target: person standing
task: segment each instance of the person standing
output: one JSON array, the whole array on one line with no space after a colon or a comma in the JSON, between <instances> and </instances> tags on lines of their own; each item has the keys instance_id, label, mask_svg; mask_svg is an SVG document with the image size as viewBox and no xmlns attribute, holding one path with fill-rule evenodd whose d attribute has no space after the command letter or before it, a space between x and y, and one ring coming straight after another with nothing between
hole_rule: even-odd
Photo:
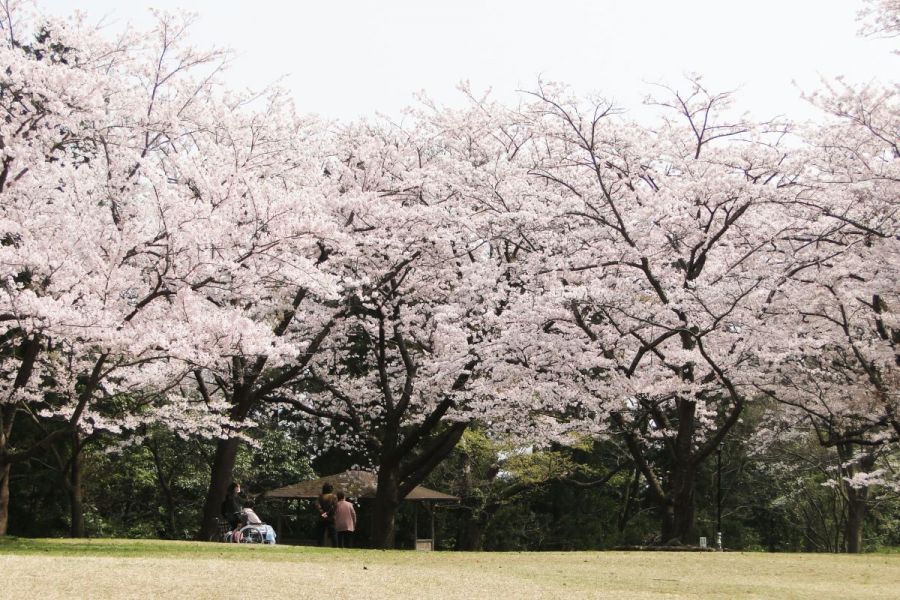
<instances>
[{"instance_id":1,"label":"person standing","mask_svg":"<svg viewBox=\"0 0 900 600\"><path fill-rule=\"evenodd\" d=\"M221 506L221 514L232 530L236 528L240 523L240 517L244 500L240 495L241 489L240 484L236 482L232 482L229 487L224 500Z\"/></svg>"},{"instance_id":2,"label":"person standing","mask_svg":"<svg viewBox=\"0 0 900 600\"><path fill-rule=\"evenodd\" d=\"M350 502L345 499L345 495L343 491L339 491L336 496L337 500L335 508L335 528L337 536L337 547L342 548L348 548L352 547L352 537L355 530L357 518L354 506Z\"/></svg>"},{"instance_id":3,"label":"person standing","mask_svg":"<svg viewBox=\"0 0 900 600\"><path fill-rule=\"evenodd\" d=\"M326 546L326 538L332 547L336 547L337 543L335 527L335 509L337 502L337 498L333 491L333 486L326 482L322 487L322 491L318 499L316 504L320 517L320 529L319 542L320 546Z\"/></svg>"}]
</instances>

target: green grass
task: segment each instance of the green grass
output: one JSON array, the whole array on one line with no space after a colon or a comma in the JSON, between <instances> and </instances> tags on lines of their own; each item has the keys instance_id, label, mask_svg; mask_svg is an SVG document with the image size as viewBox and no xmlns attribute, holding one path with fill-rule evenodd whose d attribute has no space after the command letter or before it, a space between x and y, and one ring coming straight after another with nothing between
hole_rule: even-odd
<instances>
[{"instance_id":1,"label":"green grass","mask_svg":"<svg viewBox=\"0 0 900 600\"><path fill-rule=\"evenodd\" d=\"M180 541L111 539L71 539L61 538L43 539L8 537L0 537L0 554L88 557L92 556L158 558L231 558L243 560L250 557L267 561L294 560L300 555L321 555L321 549L309 547L279 546L267 546L252 544L227 544Z\"/></svg>"},{"instance_id":2,"label":"green grass","mask_svg":"<svg viewBox=\"0 0 900 600\"><path fill-rule=\"evenodd\" d=\"M193 598L498 598L660 598L699 598L896 599L900 585L900 554L878 554L854 556L836 555L742 553L588 552L519 553L467 553L353 550L138 540L81 540L0 538L0 598L117 598L150 597Z\"/></svg>"}]
</instances>

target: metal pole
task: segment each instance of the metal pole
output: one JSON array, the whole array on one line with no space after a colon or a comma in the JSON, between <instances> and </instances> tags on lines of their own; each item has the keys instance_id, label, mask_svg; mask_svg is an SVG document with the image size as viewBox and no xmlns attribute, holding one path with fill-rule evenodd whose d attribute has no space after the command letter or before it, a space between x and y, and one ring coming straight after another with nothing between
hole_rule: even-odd
<instances>
[{"instance_id":1,"label":"metal pole","mask_svg":"<svg viewBox=\"0 0 900 600\"><path fill-rule=\"evenodd\" d=\"M722 536L721 513L721 502L722 498L721 483L721 461L722 445L720 444L717 448L717 465L716 469L717 475L717 492L716 496L717 514L717 527L716 544L718 550L722 550Z\"/></svg>"}]
</instances>

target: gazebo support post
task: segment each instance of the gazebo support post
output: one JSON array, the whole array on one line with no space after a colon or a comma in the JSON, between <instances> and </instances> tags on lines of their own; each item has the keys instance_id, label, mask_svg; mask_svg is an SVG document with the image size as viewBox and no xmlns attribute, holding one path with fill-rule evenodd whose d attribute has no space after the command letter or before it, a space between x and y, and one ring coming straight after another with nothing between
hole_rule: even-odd
<instances>
[{"instance_id":1,"label":"gazebo support post","mask_svg":"<svg viewBox=\"0 0 900 600\"><path fill-rule=\"evenodd\" d=\"M418 502L413 502L414 511L413 520L413 532L414 536L413 543L413 550L418 550Z\"/></svg>"},{"instance_id":2,"label":"gazebo support post","mask_svg":"<svg viewBox=\"0 0 900 600\"><path fill-rule=\"evenodd\" d=\"M435 505L434 501L430 501L432 502L428 502L427 506L430 516L430 534L432 542L432 550L436 550L435 525Z\"/></svg>"}]
</instances>

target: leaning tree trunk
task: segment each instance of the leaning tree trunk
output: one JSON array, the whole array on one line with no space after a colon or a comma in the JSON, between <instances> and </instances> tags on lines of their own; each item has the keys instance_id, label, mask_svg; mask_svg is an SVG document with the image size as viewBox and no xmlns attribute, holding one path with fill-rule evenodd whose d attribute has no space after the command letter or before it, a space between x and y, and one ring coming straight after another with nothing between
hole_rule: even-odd
<instances>
[{"instance_id":1,"label":"leaning tree trunk","mask_svg":"<svg viewBox=\"0 0 900 600\"><path fill-rule=\"evenodd\" d=\"M221 506L233 477L233 473L239 442L237 438L219 439L216 448L210 482L203 510L201 526L197 539L203 541L213 540L218 533L218 520L221 513Z\"/></svg>"},{"instance_id":2,"label":"leaning tree trunk","mask_svg":"<svg viewBox=\"0 0 900 600\"><path fill-rule=\"evenodd\" d=\"M385 549L393 549L395 542L395 523L396 513L400 503L399 493L400 477L398 468L380 468L378 475L378 481L373 513L373 535L372 544L374 548Z\"/></svg>"}]
</instances>

